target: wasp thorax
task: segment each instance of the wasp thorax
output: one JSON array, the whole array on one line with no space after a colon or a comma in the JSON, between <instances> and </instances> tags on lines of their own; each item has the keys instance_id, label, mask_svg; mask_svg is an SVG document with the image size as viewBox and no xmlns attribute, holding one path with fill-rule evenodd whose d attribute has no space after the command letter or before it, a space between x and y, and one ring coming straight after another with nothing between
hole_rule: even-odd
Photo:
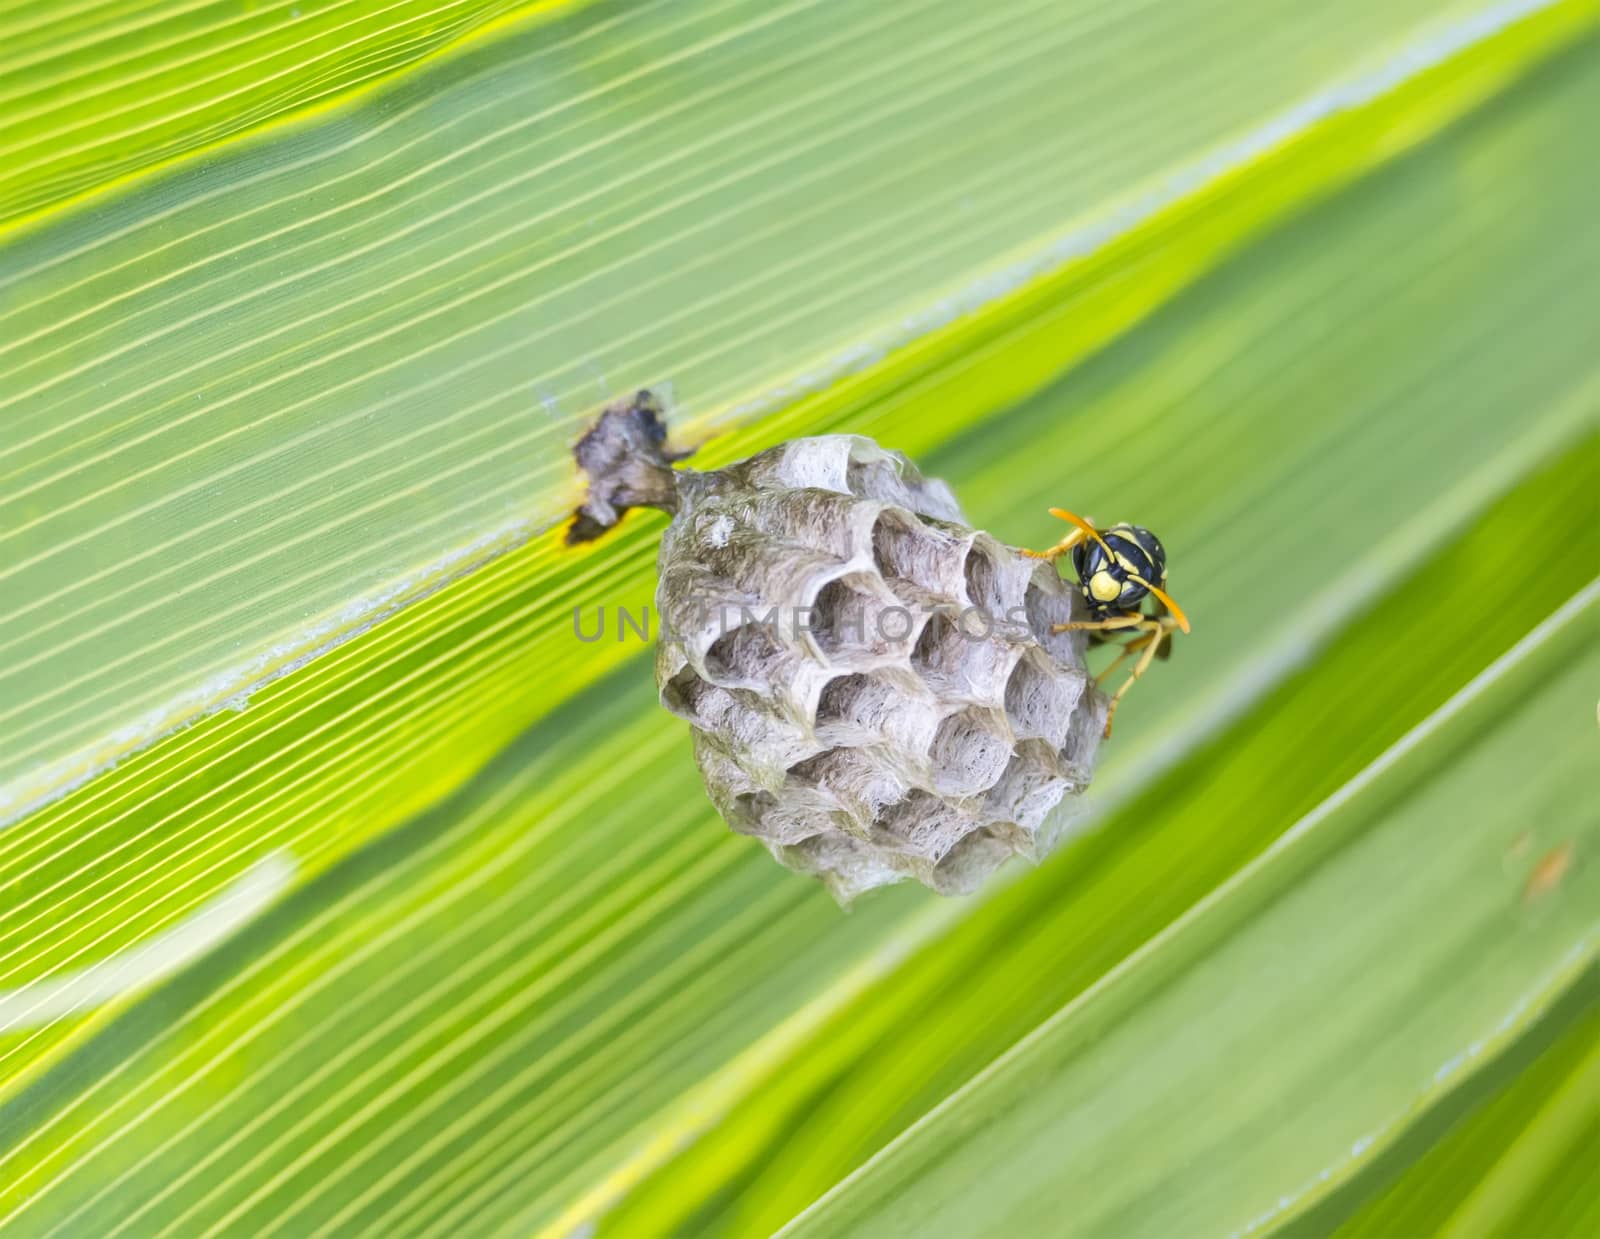
<instances>
[{"instance_id":1,"label":"wasp thorax","mask_svg":"<svg viewBox=\"0 0 1600 1239\"><path fill-rule=\"evenodd\" d=\"M1160 586L1165 578L1165 553L1160 541L1147 529L1127 524L1118 524L1101 532L1101 540L1085 540L1073 548L1073 564L1085 597L1094 611L1101 613L1136 609L1149 594L1147 583Z\"/></svg>"}]
</instances>

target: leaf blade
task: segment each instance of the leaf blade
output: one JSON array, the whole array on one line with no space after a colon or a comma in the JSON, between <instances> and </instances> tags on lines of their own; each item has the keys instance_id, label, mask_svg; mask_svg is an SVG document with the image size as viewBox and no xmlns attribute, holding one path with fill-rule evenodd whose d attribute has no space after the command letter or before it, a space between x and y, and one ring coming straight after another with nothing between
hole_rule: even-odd
<instances>
[{"instance_id":1,"label":"leaf blade","mask_svg":"<svg viewBox=\"0 0 1600 1239\"><path fill-rule=\"evenodd\" d=\"M1335 798L1073 1007L1068 1008L795 1222L786 1234L918 1233L929 1224L948 1234L986 1233L999 1221L1026 1228L1049 1216L1075 1234L1186 1223L1226 1233L1245 1233L1289 1219L1401 1126L1410 1113L1349 1096L1409 1080L1414 1107L1492 1043L1502 1042L1591 965L1600 946L1600 921L1576 912L1522 961L1514 947L1451 992L1446 970L1459 967L1463 947L1493 952L1521 911L1501 872L1487 880L1460 860L1493 861L1508 845L1501 771L1506 754L1547 753L1535 771L1548 780L1546 828L1570 835L1585 850L1600 842L1583 808L1595 786L1583 764L1594 739L1570 726L1588 696L1584 685L1552 676L1550 662L1571 657L1573 671L1599 668L1600 581L1596 581L1492 670L1390 752L1355 790ZM1399 1016L1414 983L1375 963L1407 942L1426 959L1429 1003L1445 1009L1444 1030ZM1366 908L1383 926L1317 943L1333 908L1362 909L1361 891L1386 887L1414 908ZM1407 798L1406 765L1439 763L1430 746L1474 743L1480 750ZM1330 969L1329 979L1401 982L1376 1003L1368 991L1330 990L1294 971L1315 968L1314 958ZM1285 1053L1277 997L1313 1048ZM1496 715L1527 681L1545 680L1500 726ZM1329 1131L1280 1106L1285 1096L1317 1108ZM1309 871L1287 860L1296 848L1321 850ZM1276 1086L1239 1066L1253 1058L1278 1074ZM1449 881L1420 877L1425 864L1449 860ZM1471 920L1477 926L1447 944L1440 929L1446 908L1452 933ZM1263 1032L1250 1023L1262 1018L1278 1048L1263 1058ZM1218 1159L1232 1156L1233 1183L1216 1174ZM1151 1192L1153 1166L1167 1168L1161 1192ZM1340 1012L1351 999L1383 1014ZM985 1199L963 1192L972 1181L990 1185ZM1431 818L1443 787L1451 811ZM1296 1138L1263 1139L1263 1123ZM1401 925L1432 927L1432 934L1397 932ZM1180 1037L1200 1048L1199 1055L1175 1049ZM1353 831L1343 848L1325 835ZM1282 1073L1297 1058L1317 1067ZM1248 900L1251 908L1220 910L1231 900ZM1593 908L1594 900L1575 889L1575 903ZM1329 1068L1364 1063L1359 1075ZM1378 804L1368 824L1362 797ZM1192 1131L1174 1119L1203 1117ZM1234 1193L1243 1179L1254 1202ZM1240 1098L1227 1085L1247 1081Z\"/></svg>"}]
</instances>

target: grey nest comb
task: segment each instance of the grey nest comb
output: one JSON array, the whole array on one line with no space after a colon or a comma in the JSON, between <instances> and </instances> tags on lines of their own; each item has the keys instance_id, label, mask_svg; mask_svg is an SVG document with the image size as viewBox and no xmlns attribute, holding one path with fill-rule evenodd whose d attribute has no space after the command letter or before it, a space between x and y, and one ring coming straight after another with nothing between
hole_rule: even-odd
<instances>
[{"instance_id":1,"label":"grey nest comb","mask_svg":"<svg viewBox=\"0 0 1600 1239\"><path fill-rule=\"evenodd\" d=\"M570 535L579 541L612 524L629 505L648 504L674 512L659 554L657 681L663 706L691 724L697 760L710 798L733 830L759 838L783 865L820 878L842 902L875 887L913 878L942 894L969 893L1013 854L1037 859L1062 837L1074 798L1090 783L1106 707L1085 669L1081 634L1054 634L1052 625L1082 616L1080 599L1053 568L970 528L946 484L922 477L908 459L857 435L833 435L795 440L718 471L675 470L654 401L642 394L609 410L577 450L592 487Z\"/></svg>"}]
</instances>

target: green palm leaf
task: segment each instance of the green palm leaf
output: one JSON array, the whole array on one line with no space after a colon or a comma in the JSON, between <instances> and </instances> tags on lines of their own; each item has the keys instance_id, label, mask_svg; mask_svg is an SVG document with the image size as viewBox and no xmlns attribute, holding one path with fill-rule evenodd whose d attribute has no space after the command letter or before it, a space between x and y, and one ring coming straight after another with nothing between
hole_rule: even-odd
<instances>
[{"instance_id":1,"label":"green palm leaf","mask_svg":"<svg viewBox=\"0 0 1600 1239\"><path fill-rule=\"evenodd\" d=\"M1586 172L1600 85L1593 3L1259 5L702 3L96 6L0 11L0 607L0 1214L20 1233L687 1233L986 1232L1529 1227L1578 1236L1597 1206L1578 1154L1593 1127L1594 727L1600 392L1592 340L1600 252ZM579 496L568 447L604 399L642 385L671 387L673 434L716 464L798 434L850 429L912 453L1002 539L1042 544L1052 503L1157 527L1196 631L1129 701L1092 792L1096 828L1052 861L964 902L895 889L847 914L718 822L700 790L683 726L658 708L639 641L578 642L573 616L648 604L660 517L636 516L591 549L561 546L559 523Z\"/></svg>"}]
</instances>

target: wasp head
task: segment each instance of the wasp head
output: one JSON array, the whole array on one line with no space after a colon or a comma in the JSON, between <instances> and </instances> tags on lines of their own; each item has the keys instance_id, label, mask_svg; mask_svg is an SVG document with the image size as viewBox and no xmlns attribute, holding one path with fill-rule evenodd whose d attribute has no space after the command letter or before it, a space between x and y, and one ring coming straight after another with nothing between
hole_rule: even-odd
<instances>
[{"instance_id":1,"label":"wasp head","mask_svg":"<svg viewBox=\"0 0 1600 1239\"><path fill-rule=\"evenodd\" d=\"M1163 587L1166 577L1165 551L1159 540L1147 529L1127 524L1119 524L1100 531L1100 538L1083 540L1073 548L1072 559L1081 589L1093 612L1097 614L1137 610L1149 594L1151 585Z\"/></svg>"}]
</instances>

